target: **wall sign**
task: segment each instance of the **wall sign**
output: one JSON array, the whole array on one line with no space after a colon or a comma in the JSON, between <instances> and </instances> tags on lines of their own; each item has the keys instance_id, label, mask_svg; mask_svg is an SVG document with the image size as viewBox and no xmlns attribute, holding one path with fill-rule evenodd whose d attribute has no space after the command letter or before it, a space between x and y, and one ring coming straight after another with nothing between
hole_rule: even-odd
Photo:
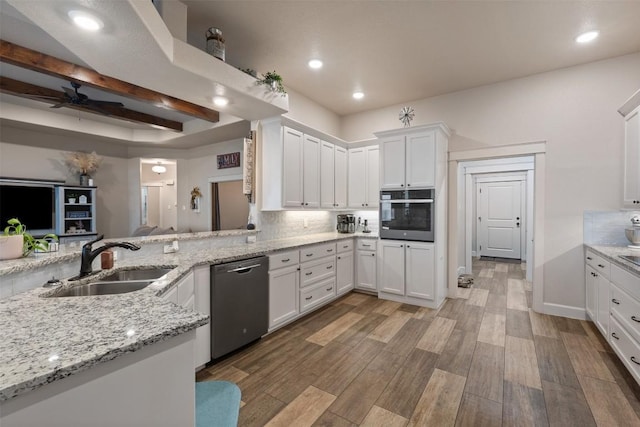
<instances>
[{"instance_id":1,"label":"wall sign","mask_svg":"<svg viewBox=\"0 0 640 427\"><path fill-rule=\"evenodd\" d=\"M235 152L233 153L229 153L225 154L217 155L217 159L218 169L223 169L227 168L240 167L240 152Z\"/></svg>"}]
</instances>

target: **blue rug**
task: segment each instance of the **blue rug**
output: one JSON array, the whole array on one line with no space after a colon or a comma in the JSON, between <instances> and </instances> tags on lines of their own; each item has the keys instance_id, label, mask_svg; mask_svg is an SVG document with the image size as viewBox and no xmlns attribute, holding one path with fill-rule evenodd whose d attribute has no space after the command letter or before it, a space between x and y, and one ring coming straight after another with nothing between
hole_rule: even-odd
<instances>
[{"instance_id":1,"label":"blue rug","mask_svg":"<svg viewBox=\"0 0 640 427\"><path fill-rule=\"evenodd\" d=\"M237 427L241 396L241 392L239 388L236 384L226 381L207 381L196 383L196 427Z\"/></svg>"}]
</instances>

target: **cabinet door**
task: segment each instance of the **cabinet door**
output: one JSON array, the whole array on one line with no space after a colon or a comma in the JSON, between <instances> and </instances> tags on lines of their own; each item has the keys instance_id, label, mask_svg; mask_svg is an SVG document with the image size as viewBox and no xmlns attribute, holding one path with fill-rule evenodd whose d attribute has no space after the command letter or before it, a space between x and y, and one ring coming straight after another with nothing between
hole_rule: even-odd
<instances>
[{"instance_id":1,"label":"cabinet door","mask_svg":"<svg viewBox=\"0 0 640 427\"><path fill-rule=\"evenodd\" d=\"M339 253L336 258L336 272L337 294L340 295L345 293L354 288L354 258L353 251L348 251L350 252Z\"/></svg>"},{"instance_id":2,"label":"cabinet door","mask_svg":"<svg viewBox=\"0 0 640 427\"><path fill-rule=\"evenodd\" d=\"M435 153L435 132L428 132L430 133L419 135L411 135L406 137L406 185L413 188L432 187L435 185L435 166L436 162Z\"/></svg>"},{"instance_id":3,"label":"cabinet door","mask_svg":"<svg viewBox=\"0 0 640 427\"><path fill-rule=\"evenodd\" d=\"M335 169L334 145L323 140L321 144L320 167L320 206L323 208L331 209L335 207Z\"/></svg>"},{"instance_id":4,"label":"cabinet door","mask_svg":"<svg viewBox=\"0 0 640 427\"><path fill-rule=\"evenodd\" d=\"M365 207L378 207L380 186L380 177L379 173L380 169L380 160L379 155L380 151L378 146L372 146L367 148L367 160L366 164L367 170L367 198L365 202Z\"/></svg>"},{"instance_id":5,"label":"cabinet door","mask_svg":"<svg viewBox=\"0 0 640 427\"><path fill-rule=\"evenodd\" d=\"M283 126L283 180L282 184L283 192L283 206L288 207L299 207L303 206L303 176L302 172L303 164L303 133Z\"/></svg>"},{"instance_id":6,"label":"cabinet door","mask_svg":"<svg viewBox=\"0 0 640 427\"><path fill-rule=\"evenodd\" d=\"M177 286L178 294L178 304L184 307L191 303L191 300L195 293L195 284L194 275L193 271L191 271L180 280Z\"/></svg>"},{"instance_id":7,"label":"cabinet door","mask_svg":"<svg viewBox=\"0 0 640 427\"><path fill-rule=\"evenodd\" d=\"M406 271L406 295L412 297L435 300L435 253L434 244L408 242L406 246L406 261L405 265Z\"/></svg>"},{"instance_id":8,"label":"cabinet door","mask_svg":"<svg viewBox=\"0 0 640 427\"><path fill-rule=\"evenodd\" d=\"M590 265L586 265L585 269L586 299L586 311L589 317L592 321L596 322L597 318L596 310L597 308L597 273Z\"/></svg>"},{"instance_id":9,"label":"cabinet door","mask_svg":"<svg viewBox=\"0 0 640 427\"><path fill-rule=\"evenodd\" d=\"M596 325L604 336L608 336L608 327L610 314L609 305L609 296L610 282L603 275L599 274L597 278L597 299L596 308L597 316Z\"/></svg>"},{"instance_id":10,"label":"cabinet door","mask_svg":"<svg viewBox=\"0 0 640 427\"><path fill-rule=\"evenodd\" d=\"M625 207L637 209L640 208L640 108L636 109L625 117L625 164L624 187L623 202Z\"/></svg>"},{"instance_id":11,"label":"cabinet door","mask_svg":"<svg viewBox=\"0 0 640 427\"><path fill-rule=\"evenodd\" d=\"M365 207L366 191L367 186L366 183L367 179L366 170L366 148L359 148L357 149L350 149L348 153L348 199L349 207L356 208Z\"/></svg>"},{"instance_id":12,"label":"cabinet door","mask_svg":"<svg viewBox=\"0 0 640 427\"><path fill-rule=\"evenodd\" d=\"M269 272L269 328L272 328L294 317L299 313L298 302L298 293L299 275L297 266L293 266L276 270Z\"/></svg>"},{"instance_id":13,"label":"cabinet door","mask_svg":"<svg viewBox=\"0 0 640 427\"><path fill-rule=\"evenodd\" d=\"M347 206L347 149L335 145L334 158L334 175L335 179L334 186L334 202L336 208L343 208Z\"/></svg>"},{"instance_id":14,"label":"cabinet door","mask_svg":"<svg viewBox=\"0 0 640 427\"><path fill-rule=\"evenodd\" d=\"M170 290L161 297L176 304L178 304L178 291L177 287L174 287Z\"/></svg>"},{"instance_id":15,"label":"cabinet door","mask_svg":"<svg viewBox=\"0 0 640 427\"><path fill-rule=\"evenodd\" d=\"M194 268L195 294L195 311L205 314L210 314L210 291L211 287L210 276L210 265L200 266ZM211 361L211 350L210 341L211 337L210 326L211 319L207 324L196 329L195 357L194 366L197 368Z\"/></svg>"},{"instance_id":16,"label":"cabinet door","mask_svg":"<svg viewBox=\"0 0 640 427\"><path fill-rule=\"evenodd\" d=\"M401 295L405 295L405 242L392 241L386 240L380 240L378 247L378 251L380 259L379 264L379 291Z\"/></svg>"},{"instance_id":17,"label":"cabinet door","mask_svg":"<svg viewBox=\"0 0 640 427\"><path fill-rule=\"evenodd\" d=\"M356 287L362 289L376 291L377 289L377 271L376 253L372 251L367 251L357 250L357 282Z\"/></svg>"},{"instance_id":18,"label":"cabinet door","mask_svg":"<svg viewBox=\"0 0 640 427\"><path fill-rule=\"evenodd\" d=\"M303 159L303 199L305 208L320 208L320 148L321 140L304 134Z\"/></svg>"},{"instance_id":19,"label":"cabinet door","mask_svg":"<svg viewBox=\"0 0 640 427\"><path fill-rule=\"evenodd\" d=\"M382 189L399 189L404 188L405 180L405 138L402 136L381 140L382 154L382 162L381 181L380 185Z\"/></svg>"}]
</instances>

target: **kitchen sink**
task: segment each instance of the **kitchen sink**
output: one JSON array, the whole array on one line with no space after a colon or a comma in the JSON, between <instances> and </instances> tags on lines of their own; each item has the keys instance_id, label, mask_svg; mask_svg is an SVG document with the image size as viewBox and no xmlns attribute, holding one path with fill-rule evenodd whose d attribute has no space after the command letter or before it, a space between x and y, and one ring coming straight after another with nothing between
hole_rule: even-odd
<instances>
[{"instance_id":1,"label":"kitchen sink","mask_svg":"<svg viewBox=\"0 0 640 427\"><path fill-rule=\"evenodd\" d=\"M98 295L105 295L120 294L132 292L142 289L148 286L154 280L137 280L133 281L116 281L106 282L100 281L72 287L59 294L53 295L53 297L93 296Z\"/></svg>"},{"instance_id":2,"label":"kitchen sink","mask_svg":"<svg viewBox=\"0 0 640 427\"><path fill-rule=\"evenodd\" d=\"M147 269L132 269L128 270L124 269L113 273L100 279L101 282L124 281L135 281L142 280L144 281L155 280L172 271L172 268L151 268Z\"/></svg>"}]
</instances>

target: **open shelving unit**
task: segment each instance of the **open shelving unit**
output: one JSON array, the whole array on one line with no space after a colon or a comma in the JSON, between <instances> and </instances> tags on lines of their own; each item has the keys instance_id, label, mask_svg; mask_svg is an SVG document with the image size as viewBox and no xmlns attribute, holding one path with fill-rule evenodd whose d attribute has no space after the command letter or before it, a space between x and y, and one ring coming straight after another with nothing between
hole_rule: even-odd
<instances>
[{"instance_id":1,"label":"open shelving unit","mask_svg":"<svg viewBox=\"0 0 640 427\"><path fill-rule=\"evenodd\" d=\"M58 186L56 189L56 233L62 243L73 241L90 239L97 234L96 227L96 187L78 186Z\"/></svg>"}]
</instances>

